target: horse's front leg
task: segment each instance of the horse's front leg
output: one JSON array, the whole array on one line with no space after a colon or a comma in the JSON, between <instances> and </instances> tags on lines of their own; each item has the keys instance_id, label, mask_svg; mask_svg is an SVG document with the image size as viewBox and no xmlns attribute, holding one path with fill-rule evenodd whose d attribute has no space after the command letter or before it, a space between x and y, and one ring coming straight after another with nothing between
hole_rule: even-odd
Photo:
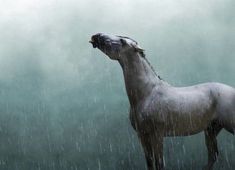
<instances>
[{"instance_id":1,"label":"horse's front leg","mask_svg":"<svg viewBox=\"0 0 235 170\"><path fill-rule=\"evenodd\" d=\"M154 153L155 163L156 170L163 170L164 168L163 150L163 136L159 134L156 134L153 136L152 143Z\"/></svg>"},{"instance_id":2,"label":"horse's front leg","mask_svg":"<svg viewBox=\"0 0 235 170\"><path fill-rule=\"evenodd\" d=\"M145 154L145 157L147 165L148 170L154 170L154 154L152 144L151 140L152 141L150 136L146 134L138 134Z\"/></svg>"}]
</instances>

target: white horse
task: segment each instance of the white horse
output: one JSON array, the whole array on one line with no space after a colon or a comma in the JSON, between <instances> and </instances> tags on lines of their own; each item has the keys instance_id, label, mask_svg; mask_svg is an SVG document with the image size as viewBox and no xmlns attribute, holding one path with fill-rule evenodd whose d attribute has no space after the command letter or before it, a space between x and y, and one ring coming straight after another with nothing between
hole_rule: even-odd
<instances>
[{"instance_id":1,"label":"white horse","mask_svg":"<svg viewBox=\"0 0 235 170\"><path fill-rule=\"evenodd\" d=\"M111 36L100 33L91 37L91 42L94 48L98 48L113 60L117 60L120 64L123 70L126 88L130 104L130 120L133 127L136 131L144 149L148 170L160 169L164 169L163 152L163 138L167 136L183 136L192 135L204 131L206 144L208 152L208 162L204 169L213 169L213 165L216 160L218 153L217 142L216 137L223 127L234 135L235 131L235 89L227 85L218 83L208 83L187 87L173 87L159 77L155 72L145 57L143 50L139 47L137 42L130 38L121 36Z\"/></svg>"}]
</instances>

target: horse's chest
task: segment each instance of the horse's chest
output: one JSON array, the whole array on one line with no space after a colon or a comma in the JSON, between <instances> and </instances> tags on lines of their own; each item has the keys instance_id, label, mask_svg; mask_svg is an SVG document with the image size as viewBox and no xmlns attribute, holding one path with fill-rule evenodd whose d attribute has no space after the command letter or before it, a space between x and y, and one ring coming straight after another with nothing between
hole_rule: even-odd
<instances>
[{"instance_id":1,"label":"horse's chest","mask_svg":"<svg viewBox=\"0 0 235 170\"><path fill-rule=\"evenodd\" d=\"M143 109L136 110L130 113L130 119L131 123L134 128L134 129L143 130L146 132L149 131L153 131L151 130L155 129L162 124L162 119L160 115L156 113L156 111L151 110L148 108L149 109L145 109L141 108Z\"/></svg>"}]
</instances>

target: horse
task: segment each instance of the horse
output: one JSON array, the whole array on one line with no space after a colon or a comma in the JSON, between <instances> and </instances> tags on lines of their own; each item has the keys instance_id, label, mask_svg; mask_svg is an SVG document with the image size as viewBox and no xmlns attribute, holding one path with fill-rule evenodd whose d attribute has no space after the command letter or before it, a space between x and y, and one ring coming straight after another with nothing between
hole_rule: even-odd
<instances>
[{"instance_id":1,"label":"horse","mask_svg":"<svg viewBox=\"0 0 235 170\"><path fill-rule=\"evenodd\" d=\"M123 71L126 90L129 99L130 107L129 117L131 124L136 132L144 151L148 170L163 170L165 166L163 158L163 143L164 137L193 135L203 131L205 135L205 141L208 153L208 160L203 169L212 170L218 155L218 150L216 137L223 128L234 135L235 133L235 88L224 84L213 82L206 83L185 87L175 87L163 80L158 76L149 62L146 58L144 51L135 40L128 37L109 35L102 33L97 33L91 37L90 43L92 43L93 47L99 49L111 59L119 62Z\"/></svg>"}]
</instances>

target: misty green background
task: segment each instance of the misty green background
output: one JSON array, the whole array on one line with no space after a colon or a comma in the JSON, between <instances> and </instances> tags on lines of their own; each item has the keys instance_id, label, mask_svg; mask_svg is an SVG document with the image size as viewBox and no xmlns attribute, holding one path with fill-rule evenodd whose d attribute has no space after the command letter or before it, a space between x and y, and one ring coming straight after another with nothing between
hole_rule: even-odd
<instances>
[{"instance_id":1,"label":"misty green background","mask_svg":"<svg viewBox=\"0 0 235 170\"><path fill-rule=\"evenodd\" d=\"M94 49L88 42L91 35L100 32L129 36L138 41L141 46L146 50L146 56L152 64L158 74L172 85L183 86L212 81L221 82L235 87L235 0L144 0L129 0L123 1L97 0L44 0L0 0L0 163L0 169L18 170L57 170L61 169L70 170L96 170L100 169L105 170L141 170L146 168L142 150L135 133L130 125L128 117L129 104L125 91L121 68L116 61L112 61L98 50ZM207 159L203 133L188 137L165 138L164 155L167 169L199 169L205 164ZM219 149L221 153L214 169L235 169L235 137L222 130L219 136Z\"/></svg>"}]
</instances>

